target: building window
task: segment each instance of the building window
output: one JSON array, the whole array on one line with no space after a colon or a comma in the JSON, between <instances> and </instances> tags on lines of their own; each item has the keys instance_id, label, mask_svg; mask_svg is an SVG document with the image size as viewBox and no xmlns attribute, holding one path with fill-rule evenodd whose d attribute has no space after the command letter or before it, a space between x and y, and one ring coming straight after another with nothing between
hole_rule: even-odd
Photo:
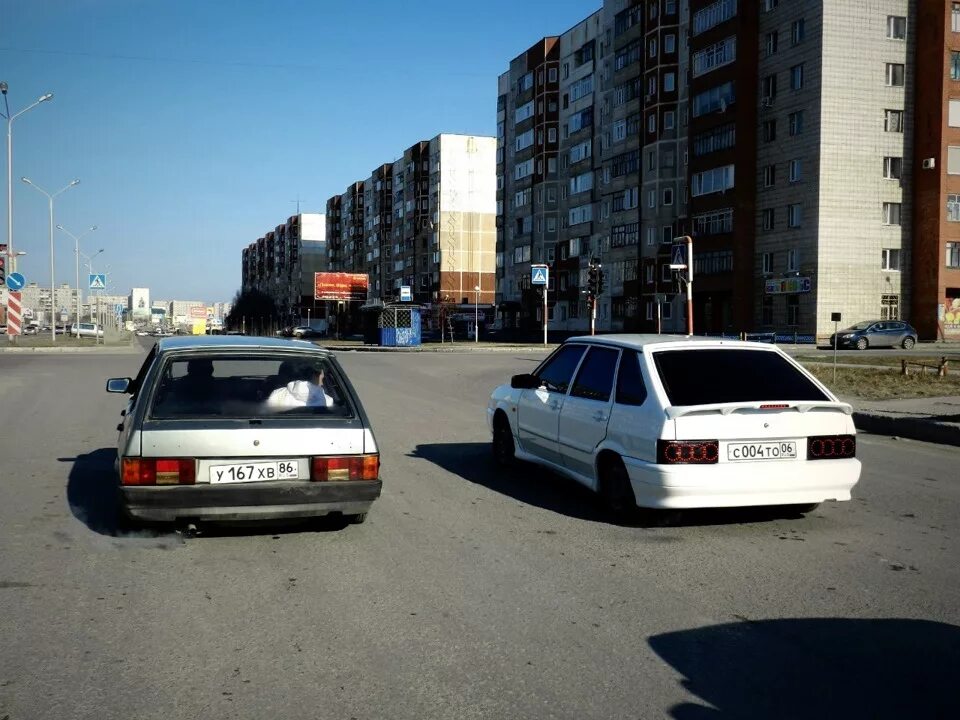
<instances>
[{"instance_id":1,"label":"building window","mask_svg":"<svg viewBox=\"0 0 960 720\"><path fill-rule=\"evenodd\" d=\"M712 88L696 95L693 99L693 117L699 117L708 113L717 111L724 112L728 106L735 101L735 94L734 87L732 82L727 82L720 86Z\"/></svg>"},{"instance_id":2,"label":"building window","mask_svg":"<svg viewBox=\"0 0 960 720\"><path fill-rule=\"evenodd\" d=\"M901 249L882 249L882 262L881 269L884 271L894 271L899 272L901 269Z\"/></svg>"},{"instance_id":3,"label":"building window","mask_svg":"<svg viewBox=\"0 0 960 720\"><path fill-rule=\"evenodd\" d=\"M661 267L661 281L669 282L673 279L672 274L673 271L670 268L669 264L663 264Z\"/></svg>"},{"instance_id":4,"label":"building window","mask_svg":"<svg viewBox=\"0 0 960 720\"><path fill-rule=\"evenodd\" d=\"M797 272L799 269L799 252L795 249L791 249L787 251L787 272Z\"/></svg>"},{"instance_id":5,"label":"building window","mask_svg":"<svg viewBox=\"0 0 960 720\"><path fill-rule=\"evenodd\" d=\"M648 132L652 133L656 132L657 124L657 118L656 113L652 113L648 118Z\"/></svg>"},{"instance_id":6,"label":"building window","mask_svg":"<svg viewBox=\"0 0 960 720\"><path fill-rule=\"evenodd\" d=\"M663 130L671 130L675 128L675 114L673 110L669 111L665 111L663 117Z\"/></svg>"},{"instance_id":7,"label":"building window","mask_svg":"<svg viewBox=\"0 0 960 720\"><path fill-rule=\"evenodd\" d=\"M693 217L693 231L695 236L716 235L732 232L733 212L732 208L718 210L699 214Z\"/></svg>"},{"instance_id":8,"label":"building window","mask_svg":"<svg viewBox=\"0 0 960 720\"><path fill-rule=\"evenodd\" d=\"M769 295L764 295L762 303L762 314L761 321L763 325L773 325L773 297Z\"/></svg>"},{"instance_id":9,"label":"building window","mask_svg":"<svg viewBox=\"0 0 960 720\"><path fill-rule=\"evenodd\" d=\"M652 189L648 191L648 208L652 209L656 208L657 196L657 190Z\"/></svg>"},{"instance_id":10,"label":"building window","mask_svg":"<svg viewBox=\"0 0 960 720\"><path fill-rule=\"evenodd\" d=\"M883 205L883 222L887 225L901 225L901 203L884 202Z\"/></svg>"},{"instance_id":11,"label":"building window","mask_svg":"<svg viewBox=\"0 0 960 720\"><path fill-rule=\"evenodd\" d=\"M676 36L673 34L667 34L664 38L664 53L671 54L675 52L676 48Z\"/></svg>"},{"instance_id":12,"label":"building window","mask_svg":"<svg viewBox=\"0 0 960 720\"><path fill-rule=\"evenodd\" d=\"M647 227L647 245L655 245L657 240L656 235L657 230L656 227Z\"/></svg>"},{"instance_id":13,"label":"building window","mask_svg":"<svg viewBox=\"0 0 960 720\"><path fill-rule=\"evenodd\" d=\"M665 5L665 14L670 15L676 14L676 7L677 5L676 0L666 0Z\"/></svg>"},{"instance_id":14,"label":"building window","mask_svg":"<svg viewBox=\"0 0 960 720\"><path fill-rule=\"evenodd\" d=\"M764 12L770 12L776 8L779 4L779 0L763 0L763 6Z\"/></svg>"},{"instance_id":15,"label":"building window","mask_svg":"<svg viewBox=\"0 0 960 720\"><path fill-rule=\"evenodd\" d=\"M802 63L791 67L790 73L791 83L791 90L797 90L802 89L803 85L803 75L804 65Z\"/></svg>"},{"instance_id":16,"label":"building window","mask_svg":"<svg viewBox=\"0 0 960 720\"><path fill-rule=\"evenodd\" d=\"M951 127L960 127L960 100L952 99L949 100L948 119L948 125Z\"/></svg>"},{"instance_id":17,"label":"building window","mask_svg":"<svg viewBox=\"0 0 960 720\"><path fill-rule=\"evenodd\" d=\"M737 11L737 4L736 0L717 0L693 14L693 29L692 34L696 36L734 17Z\"/></svg>"},{"instance_id":18,"label":"building window","mask_svg":"<svg viewBox=\"0 0 960 720\"><path fill-rule=\"evenodd\" d=\"M945 262L946 266L953 268L960 268L960 242L946 242Z\"/></svg>"},{"instance_id":19,"label":"building window","mask_svg":"<svg viewBox=\"0 0 960 720\"><path fill-rule=\"evenodd\" d=\"M906 18L899 16L887 16L887 39L904 40L906 35Z\"/></svg>"},{"instance_id":20,"label":"building window","mask_svg":"<svg viewBox=\"0 0 960 720\"><path fill-rule=\"evenodd\" d=\"M709 45L693 54L692 63L692 74L694 78L736 61L736 36L731 36L716 43Z\"/></svg>"},{"instance_id":21,"label":"building window","mask_svg":"<svg viewBox=\"0 0 960 720\"><path fill-rule=\"evenodd\" d=\"M773 252L766 252L762 254L762 270L763 274L771 274L773 271Z\"/></svg>"},{"instance_id":22,"label":"building window","mask_svg":"<svg viewBox=\"0 0 960 720\"><path fill-rule=\"evenodd\" d=\"M554 127L550 127L548 130L548 143L556 143L557 139L557 129Z\"/></svg>"},{"instance_id":23,"label":"building window","mask_svg":"<svg viewBox=\"0 0 960 720\"><path fill-rule=\"evenodd\" d=\"M902 157L884 157L883 162L883 167L884 177L888 179L901 179L902 173Z\"/></svg>"},{"instance_id":24,"label":"building window","mask_svg":"<svg viewBox=\"0 0 960 720\"><path fill-rule=\"evenodd\" d=\"M776 119L772 119L763 122L763 138L764 142L772 142L776 140L777 132L777 123Z\"/></svg>"},{"instance_id":25,"label":"building window","mask_svg":"<svg viewBox=\"0 0 960 720\"><path fill-rule=\"evenodd\" d=\"M884 132L888 132L903 133L903 118L904 114L902 110L889 109L885 110Z\"/></svg>"},{"instance_id":26,"label":"building window","mask_svg":"<svg viewBox=\"0 0 960 720\"><path fill-rule=\"evenodd\" d=\"M557 78L558 74L557 69L558 68L552 67L548 69L548 80L551 84L557 82Z\"/></svg>"},{"instance_id":27,"label":"building window","mask_svg":"<svg viewBox=\"0 0 960 720\"><path fill-rule=\"evenodd\" d=\"M792 159L789 163L789 183L796 183L800 181L802 177L802 159Z\"/></svg>"},{"instance_id":28,"label":"building window","mask_svg":"<svg viewBox=\"0 0 960 720\"><path fill-rule=\"evenodd\" d=\"M788 227L793 228L799 228L802 224L802 207L800 203L795 203L788 205Z\"/></svg>"},{"instance_id":29,"label":"building window","mask_svg":"<svg viewBox=\"0 0 960 720\"><path fill-rule=\"evenodd\" d=\"M775 211L773 208L763 209L762 221L763 219L763 229L766 231L771 231L775 229Z\"/></svg>"},{"instance_id":30,"label":"building window","mask_svg":"<svg viewBox=\"0 0 960 720\"><path fill-rule=\"evenodd\" d=\"M672 244L674 239L674 234L672 226L668 225L669 226L663 226L661 230L661 243L666 245L667 244Z\"/></svg>"},{"instance_id":31,"label":"building window","mask_svg":"<svg viewBox=\"0 0 960 720\"><path fill-rule=\"evenodd\" d=\"M692 179L691 192L692 196L696 197L713 193L723 192L734 187L734 164L719 167L693 174Z\"/></svg>"},{"instance_id":32,"label":"building window","mask_svg":"<svg viewBox=\"0 0 960 720\"><path fill-rule=\"evenodd\" d=\"M778 32L775 30L766 34L766 38L765 47L767 56L772 56L778 51Z\"/></svg>"},{"instance_id":33,"label":"building window","mask_svg":"<svg viewBox=\"0 0 960 720\"><path fill-rule=\"evenodd\" d=\"M960 3L953 1L951 11L951 28L953 32L960 32Z\"/></svg>"},{"instance_id":34,"label":"building window","mask_svg":"<svg viewBox=\"0 0 960 720\"><path fill-rule=\"evenodd\" d=\"M765 99L771 99L775 98L777 91L777 74L771 74L761 79L761 97Z\"/></svg>"},{"instance_id":35,"label":"building window","mask_svg":"<svg viewBox=\"0 0 960 720\"><path fill-rule=\"evenodd\" d=\"M805 37L805 20L801 18L792 22L791 27L791 42L792 46L796 46L804 41Z\"/></svg>"},{"instance_id":36,"label":"building window","mask_svg":"<svg viewBox=\"0 0 960 720\"><path fill-rule=\"evenodd\" d=\"M954 51L950 51L950 79L955 81L960 79L960 52Z\"/></svg>"},{"instance_id":37,"label":"building window","mask_svg":"<svg viewBox=\"0 0 960 720\"><path fill-rule=\"evenodd\" d=\"M673 188L666 188L663 190L663 194L662 205L668 206L673 204Z\"/></svg>"},{"instance_id":38,"label":"building window","mask_svg":"<svg viewBox=\"0 0 960 720\"><path fill-rule=\"evenodd\" d=\"M886 86L904 87L905 69L904 64L888 63L886 65Z\"/></svg>"},{"instance_id":39,"label":"building window","mask_svg":"<svg viewBox=\"0 0 960 720\"><path fill-rule=\"evenodd\" d=\"M789 122L789 132L790 136L796 136L802 134L803 130L804 113L803 109L789 114L788 118Z\"/></svg>"},{"instance_id":40,"label":"building window","mask_svg":"<svg viewBox=\"0 0 960 720\"><path fill-rule=\"evenodd\" d=\"M947 221L952 222L960 222L960 194L947 194Z\"/></svg>"},{"instance_id":41,"label":"building window","mask_svg":"<svg viewBox=\"0 0 960 720\"><path fill-rule=\"evenodd\" d=\"M799 295L787 295L787 324L791 326L797 326L800 324L799 309Z\"/></svg>"},{"instance_id":42,"label":"building window","mask_svg":"<svg viewBox=\"0 0 960 720\"><path fill-rule=\"evenodd\" d=\"M671 92L675 91L676 87L676 77L674 72L666 72L663 77L663 88L664 92Z\"/></svg>"},{"instance_id":43,"label":"building window","mask_svg":"<svg viewBox=\"0 0 960 720\"><path fill-rule=\"evenodd\" d=\"M763 168L763 186L767 188L775 186L776 172L776 165L768 165Z\"/></svg>"},{"instance_id":44,"label":"building window","mask_svg":"<svg viewBox=\"0 0 960 720\"><path fill-rule=\"evenodd\" d=\"M881 320L899 320L899 295L892 294L890 295L881 295Z\"/></svg>"}]
</instances>

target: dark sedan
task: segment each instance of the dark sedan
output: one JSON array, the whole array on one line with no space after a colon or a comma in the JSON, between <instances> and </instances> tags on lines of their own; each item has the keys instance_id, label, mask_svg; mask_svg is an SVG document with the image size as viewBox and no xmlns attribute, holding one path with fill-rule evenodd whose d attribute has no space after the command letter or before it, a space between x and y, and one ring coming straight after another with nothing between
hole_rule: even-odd
<instances>
[{"instance_id":1,"label":"dark sedan","mask_svg":"<svg viewBox=\"0 0 960 720\"><path fill-rule=\"evenodd\" d=\"M855 348L859 350L880 347L901 347L908 350L914 347L918 339L917 331L910 325L902 321L865 321L841 331L835 336L831 335L830 344L832 348L836 337L837 346L841 348Z\"/></svg>"}]
</instances>

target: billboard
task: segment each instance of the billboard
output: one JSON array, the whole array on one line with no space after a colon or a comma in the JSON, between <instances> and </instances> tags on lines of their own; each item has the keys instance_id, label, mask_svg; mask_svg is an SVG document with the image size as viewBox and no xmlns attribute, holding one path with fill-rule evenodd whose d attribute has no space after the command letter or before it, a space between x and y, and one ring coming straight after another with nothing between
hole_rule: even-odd
<instances>
[{"instance_id":1,"label":"billboard","mask_svg":"<svg viewBox=\"0 0 960 720\"><path fill-rule=\"evenodd\" d=\"M189 309L189 316L194 319L201 319L206 320L208 316L207 313L207 308L204 306L191 306Z\"/></svg>"},{"instance_id":2,"label":"billboard","mask_svg":"<svg viewBox=\"0 0 960 720\"><path fill-rule=\"evenodd\" d=\"M129 300L129 309L134 319L148 319L151 314L151 307L149 289L145 288L132 288Z\"/></svg>"},{"instance_id":3,"label":"billboard","mask_svg":"<svg viewBox=\"0 0 960 720\"><path fill-rule=\"evenodd\" d=\"M368 282L368 277L362 274L331 272L316 272L314 280L315 300L356 301L363 301L367 300Z\"/></svg>"},{"instance_id":4,"label":"billboard","mask_svg":"<svg viewBox=\"0 0 960 720\"><path fill-rule=\"evenodd\" d=\"M807 293L811 292L812 285L810 277L790 277L779 279L769 279L765 281L765 293L769 295L778 294L788 294Z\"/></svg>"}]
</instances>

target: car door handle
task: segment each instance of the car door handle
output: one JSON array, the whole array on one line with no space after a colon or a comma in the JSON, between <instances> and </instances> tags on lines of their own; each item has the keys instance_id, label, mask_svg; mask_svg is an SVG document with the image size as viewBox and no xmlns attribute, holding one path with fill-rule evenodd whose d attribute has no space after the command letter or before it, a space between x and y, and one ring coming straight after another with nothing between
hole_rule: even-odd
<instances>
[{"instance_id":1,"label":"car door handle","mask_svg":"<svg viewBox=\"0 0 960 720\"><path fill-rule=\"evenodd\" d=\"M604 412L598 411L593 414L593 419L598 422L604 422L608 419L608 415Z\"/></svg>"},{"instance_id":2,"label":"car door handle","mask_svg":"<svg viewBox=\"0 0 960 720\"><path fill-rule=\"evenodd\" d=\"M116 429L118 432L122 432L124 428L124 424L123 423L119 423L116 427Z\"/></svg>"}]
</instances>

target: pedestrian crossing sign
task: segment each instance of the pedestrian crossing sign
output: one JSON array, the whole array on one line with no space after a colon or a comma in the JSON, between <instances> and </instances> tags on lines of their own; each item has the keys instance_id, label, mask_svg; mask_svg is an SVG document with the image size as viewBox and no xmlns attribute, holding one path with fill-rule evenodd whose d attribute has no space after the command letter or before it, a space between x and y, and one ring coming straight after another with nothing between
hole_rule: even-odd
<instances>
[{"instance_id":1,"label":"pedestrian crossing sign","mask_svg":"<svg viewBox=\"0 0 960 720\"><path fill-rule=\"evenodd\" d=\"M106 290L106 278L105 274L89 274L89 290Z\"/></svg>"},{"instance_id":2,"label":"pedestrian crossing sign","mask_svg":"<svg viewBox=\"0 0 960 720\"><path fill-rule=\"evenodd\" d=\"M531 267L531 285L548 285L549 268L544 265L535 265Z\"/></svg>"},{"instance_id":3,"label":"pedestrian crossing sign","mask_svg":"<svg viewBox=\"0 0 960 720\"><path fill-rule=\"evenodd\" d=\"M671 257L670 270L679 270L686 269L687 265L686 256L686 246L678 244L673 246Z\"/></svg>"}]
</instances>

